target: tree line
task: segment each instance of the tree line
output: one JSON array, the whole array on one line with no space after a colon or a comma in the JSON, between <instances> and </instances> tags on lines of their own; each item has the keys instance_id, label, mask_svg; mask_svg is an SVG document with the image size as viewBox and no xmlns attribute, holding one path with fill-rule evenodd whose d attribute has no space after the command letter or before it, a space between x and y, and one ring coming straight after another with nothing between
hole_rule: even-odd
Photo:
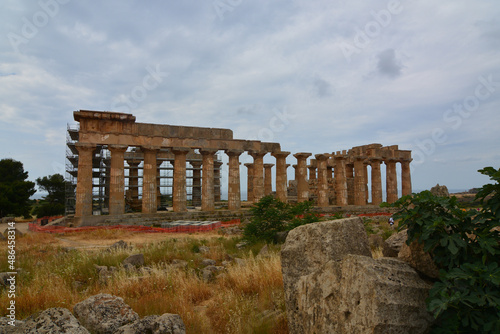
<instances>
[{"instance_id":1,"label":"tree line","mask_svg":"<svg viewBox=\"0 0 500 334\"><path fill-rule=\"evenodd\" d=\"M39 189L48 193L37 203L29 198L36 193L35 182L28 181L28 172L24 170L23 164L19 161L9 158L0 160L0 218L8 216L22 216L29 219L32 215L40 217L64 214L65 210L65 192L66 182L61 174L55 174L36 179L36 184Z\"/></svg>"}]
</instances>

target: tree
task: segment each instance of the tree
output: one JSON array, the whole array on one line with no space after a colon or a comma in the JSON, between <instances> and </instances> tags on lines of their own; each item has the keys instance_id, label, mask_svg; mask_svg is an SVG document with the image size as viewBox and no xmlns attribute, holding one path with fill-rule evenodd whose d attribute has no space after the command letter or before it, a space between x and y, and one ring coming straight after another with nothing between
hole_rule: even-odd
<instances>
[{"instance_id":1,"label":"tree","mask_svg":"<svg viewBox=\"0 0 500 334\"><path fill-rule=\"evenodd\" d=\"M430 290L427 302L428 310L434 314L436 321L433 333L500 333L500 171L489 166L479 171L497 183L484 185L475 196L480 201L482 208L478 211L474 209L466 210L460 208L456 198L436 197L428 191L403 197L392 205L400 209L394 216L401 219L399 229L408 228L407 245L415 241L422 244L439 268L439 279Z\"/></svg>"},{"instance_id":2,"label":"tree","mask_svg":"<svg viewBox=\"0 0 500 334\"><path fill-rule=\"evenodd\" d=\"M12 215L29 217L30 205L29 198L36 192L35 188L35 183L30 181L25 181L28 177L28 172L25 172L21 162L11 159L2 159L0 162L0 217Z\"/></svg>"},{"instance_id":3,"label":"tree","mask_svg":"<svg viewBox=\"0 0 500 334\"><path fill-rule=\"evenodd\" d=\"M49 194L43 198L41 205L37 207L33 210L33 214L37 215L37 217L52 216L57 215L64 214L65 210L65 192L66 182L61 174L55 174L53 175L45 176L36 180L38 186L41 190L45 191Z\"/></svg>"}]
</instances>

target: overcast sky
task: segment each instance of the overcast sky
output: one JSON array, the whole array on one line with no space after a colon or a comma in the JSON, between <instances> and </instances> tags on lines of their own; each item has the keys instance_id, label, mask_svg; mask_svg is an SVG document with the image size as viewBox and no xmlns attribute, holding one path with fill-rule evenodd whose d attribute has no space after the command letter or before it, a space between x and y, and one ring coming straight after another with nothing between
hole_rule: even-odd
<instances>
[{"instance_id":1,"label":"overcast sky","mask_svg":"<svg viewBox=\"0 0 500 334\"><path fill-rule=\"evenodd\" d=\"M332 0L324 1L299 0L117 1L47 0L33 1L2 0L0 14L0 158L13 158L22 162L31 179L64 171L67 123L74 123L72 111L82 109L120 111L134 114L139 122L233 129L235 138L280 142L283 151L328 153L370 143L379 143L413 151L412 178L414 189L428 189L438 183L452 189L477 187L489 181L476 170L486 166L500 167L500 4L499 0L391 1ZM264 161L275 162L269 153ZM251 162L245 154L240 162ZM288 163L296 163L290 155Z\"/></svg>"}]
</instances>

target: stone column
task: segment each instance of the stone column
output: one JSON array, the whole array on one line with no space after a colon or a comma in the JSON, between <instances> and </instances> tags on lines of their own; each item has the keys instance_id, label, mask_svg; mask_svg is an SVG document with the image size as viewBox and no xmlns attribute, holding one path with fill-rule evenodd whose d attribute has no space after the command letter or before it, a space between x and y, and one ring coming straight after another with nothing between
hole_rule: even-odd
<instances>
[{"instance_id":1,"label":"stone column","mask_svg":"<svg viewBox=\"0 0 500 334\"><path fill-rule=\"evenodd\" d=\"M109 145L108 148L111 153L110 183L109 213L111 215L125 214L124 178L124 154L128 147L124 145Z\"/></svg>"},{"instance_id":2,"label":"stone column","mask_svg":"<svg viewBox=\"0 0 500 334\"><path fill-rule=\"evenodd\" d=\"M316 169L317 167L311 164L312 165L307 166L307 167L309 171L309 180L315 180L317 177L316 173Z\"/></svg>"},{"instance_id":3,"label":"stone column","mask_svg":"<svg viewBox=\"0 0 500 334\"><path fill-rule=\"evenodd\" d=\"M366 205L366 185L364 167L364 162L365 158L361 156L356 156L354 162L354 205Z\"/></svg>"},{"instance_id":4,"label":"stone column","mask_svg":"<svg viewBox=\"0 0 500 334\"><path fill-rule=\"evenodd\" d=\"M228 175L228 210L239 210L241 207L241 199L240 176L240 166L239 157L243 152L243 150L227 150L224 152L228 155L229 159L228 168L229 166Z\"/></svg>"},{"instance_id":5,"label":"stone column","mask_svg":"<svg viewBox=\"0 0 500 334\"><path fill-rule=\"evenodd\" d=\"M202 211L212 211L215 209L214 200L214 156L217 151L216 149L204 149L199 151L201 152L203 158L202 169Z\"/></svg>"},{"instance_id":6,"label":"stone column","mask_svg":"<svg viewBox=\"0 0 500 334\"><path fill-rule=\"evenodd\" d=\"M78 159L78 172L77 177L76 198L75 217L92 216L92 202L93 198L92 187L92 165L93 153L97 145L77 142L75 145L79 152Z\"/></svg>"},{"instance_id":7,"label":"stone column","mask_svg":"<svg viewBox=\"0 0 500 334\"><path fill-rule=\"evenodd\" d=\"M254 167L253 163L245 163L244 166L247 167L247 202L252 202L254 201L253 190L253 183L254 175L253 177L254 171Z\"/></svg>"},{"instance_id":8,"label":"stone column","mask_svg":"<svg viewBox=\"0 0 500 334\"><path fill-rule=\"evenodd\" d=\"M380 165L381 167L381 158L371 158L371 184L372 204L376 205L380 205L383 201L382 197L382 187L381 170Z\"/></svg>"},{"instance_id":9,"label":"stone column","mask_svg":"<svg viewBox=\"0 0 500 334\"><path fill-rule=\"evenodd\" d=\"M253 176L253 192L254 202L258 202L264 195L264 169L263 158L268 152L251 151L250 154L254 159Z\"/></svg>"},{"instance_id":10,"label":"stone column","mask_svg":"<svg viewBox=\"0 0 500 334\"><path fill-rule=\"evenodd\" d=\"M329 205L328 189L327 168L327 162L328 156L321 154L316 154L315 157L317 162L318 172L318 206L325 207Z\"/></svg>"},{"instance_id":11,"label":"stone column","mask_svg":"<svg viewBox=\"0 0 500 334\"><path fill-rule=\"evenodd\" d=\"M300 202L309 201L309 185L307 179L307 158L313 154L300 152L293 155L297 160L296 176L297 182L297 201Z\"/></svg>"},{"instance_id":12,"label":"stone column","mask_svg":"<svg viewBox=\"0 0 500 334\"><path fill-rule=\"evenodd\" d=\"M173 191L173 212L187 212L187 202L186 179L186 157L190 149L188 148L172 148L172 152L174 155L174 168Z\"/></svg>"},{"instance_id":13,"label":"stone column","mask_svg":"<svg viewBox=\"0 0 500 334\"><path fill-rule=\"evenodd\" d=\"M129 167L128 180L130 198L132 202L133 202L137 201L139 196L138 181L139 174L138 171L138 166L140 165L140 161L138 160L133 160L131 159L126 161Z\"/></svg>"},{"instance_id":14,"label":"stone column","mask_svg":"<svg viewBox=\"0 0 500 334\"><path fill-rule=\"evenodd\" d=\"M150 146L144 146L140 148L142 149L144 156L143 178L142 199L142 213L156 213L157 209L157 179L156 175L157 157L158 148Z\"/></svg>"},{"instance_id":15,"label":"stone column","mask_svg":"<svg viewBox=\"0 0 500 334\"><path fill-rule=\"evenodd\" d=\"M191 161L190 164L192 165L193 169L192 190L192 205L196 207L197 206L201 206L201 174L201 170L202 162L200 161Z\"/></svg>"},{"instance_id":16,"label":"stone column","mask_svg":"<svg viewBox=\"0 0 500 334\"><path fill-rule=\"evenodd\" d=\"M348 200L348 204L350 205L354 205L354 164L351 162L347 162L346 160L346 176L347 184Z\"/></svg>"},{"instance_id":17,"label":"stone column","mask_svg":"<svg viewBox=\"0 0 500 334\"><path fill-rule=\"evenodd\" d=\"M274 164L268 164L270 163L262 165L264 166L264 195L266 196L271 195L272 191L272 166L273 168Z\"/></svg>"},{"instance_id":18,"label":"stone column","mask_svg":"<svg viewBox=\"0 0 500 334\"><path fill-rule=\"evenodd\" d=\"M276 197L283 202L287 203L288 199L287 192L287 170L286 157L291 153L282 151L280 152L272 152L272 156L276 158Z\"/></svg>"},{"instance_id":19,"label":"stone column","mask_svg":"<svg viewBox=\"0 0 500 334\"><path fill-rule=\"evenodd\" d=\"M411 177L410 166L411 159L407 160L402 160L401 162L402 176L401 174L402 180L402 196L409 195L412 193Z\"/></svg>"},{"instance_id":20,"label":"stone column","mask_svg":"<svg viewBox=\"0 0 500 334\"><path fill-rule=\"evenodd\" d=\"M396 164L396 160L393 158L389 158L384 161L386 165L386 181L387 201L388 203L392 203L396 201L397 201L398 197L397 188L397 179Z\"/></svg>"},{"instance_id":21,"label":"stone column","mask_svg":"<svg viewBox=\"0 0 500 334\"><path fill-rule=\"evenodd\" d=\"M299 175L299 173L297 167L298 167L297 164L293 164L292 166L294 169L294 180L297 181L298 181Z\"/></svg>"},{"instance_id":22,"label":"stone column","mask_svg":"<svg viewBox=\"0 0 500 334\"><path fill-rule=\"evenodd\" d=\"M346 173L345 156L335 156L335 179L336 201L337 206L347 206L348 204L347 184Z\"/></svg>"},{"instance_id":23,"label":"stone column","mask_svg":"<svg viewBox=\"0 0 500 334\"><path fill-rule=\"evenodd\" d=\"M216 202L220 202L221 200L221 171L220 169L223 163L223 162L215 160L214 163L214 201Z\"/></svg>"}]
</instances>

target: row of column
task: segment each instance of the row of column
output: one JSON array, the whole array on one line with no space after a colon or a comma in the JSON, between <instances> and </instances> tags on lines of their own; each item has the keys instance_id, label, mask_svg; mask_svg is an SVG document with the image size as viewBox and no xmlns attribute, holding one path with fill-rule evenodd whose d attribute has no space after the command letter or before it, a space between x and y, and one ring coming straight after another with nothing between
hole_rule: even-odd
<instances>
[{"instance_id":1,"label":"row of column","mask_svg":"<svg viewBox=\"0 0 500 334\"><path fill-rule=\"evenodd\" d=\"M394 158L383 159L381 158L368 158L361 156L355 157L353 163L347 164L346 156L333 156L335 173L334 182L336 197L336 204L340 206L345 206L349 204L348 182L349 178L353 180L353 205L366 205L368 200L368 190L367 185L368 179L367 166L371 165L371 188L372 204L377 205L383 202L382 193L381 162L386 163L386 181L387 203L394 203L398 198L398 187L396 167L396 163L401 162L402 180L402 195L412 194L410 166L411 159L401 160ZM328 206L328 179L332 179L332 168L327 165L328 156L321 154L315 155L317 166L309 166L309 171L310 179L318 179L318 206ZM297 181L298 200L301 201L304 197L308 195L299 185L304 183L303 169L302 164L305 155L303 152L299 158L296 168L296 172L299 178Z\"/></svg>"},{"instance_id":2,"label":"row of column","mask_svg":"<svg viewBox=\"0 0 500 334\"><path fill-rule=\"evenodd\" d=\"M334 156L336 205L348 206L348 179L354 178L354 205L365 205L368 199L367 178L367 166L371 164L372 194L372 203L376 205L382 203L382 190L380 166L382 159L355 157L352 167L347 165L345 156ZM215 183L220 181L219 168L214 172L214 156L218 149L201 149L202 162L193 162L193 201L199 200L201 187L201 211L213 211L215 201L221 200L214 196ZM75 216L92 215L92 161L95 145L82 143L77 143L79 158ZM108 145L111 153L110 175L109 214L123 214L125 210L124 181L124 155L128 146L120 145ZM245 164L248 168L248 201L255 202L272 192L271 169L274 164L264 164L263 158L268 152L249 151L254 160L252 164ZM142 213L155 213L157 208L157 153L160 148L145 146L141 147L144 156L142 204ZM186 170L186 157L190 148L171 148L174 155L173 210L177 212L187 211ZM241 150L225 150L229 158L228 193L228 209L237 211L241 206L240 167L239 156L245 151ZM332 167L328 165L329 154L316 154L317 171L310 175L318 180L318 206L329 206L328 189L328 181L332 176ZM297 201L301 202L309 200L309 184L307 176L307 159L312 153L298 153L293 155L297 160L296 170L297 192ZM272 156L276 158L276 197L283 201L287 202L287 169L286 158L291 152L273 152ZM397 188L396 159L385 159L387 175L386 179L387 199L389 203L396 201L398 197ZM409 160L402 161L402 195L411 194L411 185ZM131 168L129 173L137 173L137 168ZM200 163L202 168L200 178Z\"/></svg>"},{"instance_id":3,"label":"row of column","mask_svg":"<svg viewBox=\"0 0 500 334\"><path fill-rule=\"evenodd\" d=\"M195 201L200 198L199 193L201 188L201 211L212 211L215 207L215 201L220 200L220 191L218 196L214 196L214 187L220 187L220 175L214 175L221 170L214 171L214 156L218 149L201 149L202 162L193 162L193 197ZM75 143L79 153L78 173L76 197L76 216L87 216L92 215L92 163L93 155L96 145L84 143ZM126 145L109 145L108 148L111 153L109 199L109 215L123 214L125 210L125 191L124 156L127 149ZM152 213L156 212L158 200L157 183L157 153L160 148L144 146L140 148L143 153L142 213ZM171 151L174 155L173 199L173 211L180 212L187 211L186 170L186 157L190 148L172 148ZM271 169L273 164L263 164L263 158L267 152L252 151L248 153L254 158L252 173L248 173L251 178L251 200L257 201L263 196L272 192ZM229 158L228 197L228 209L237 210L241 208L240 166L239 157L244 151L240 150L225 150ZM286 202L287 196L286 158L290 152L277 152L273 154L277 161L277 172L276 183L277 197ZM131 168L129 176L138 178L138 168ZM138 188L133 186L135 193L131 195L138 195Z\"/></svg>"}]
</instances>

